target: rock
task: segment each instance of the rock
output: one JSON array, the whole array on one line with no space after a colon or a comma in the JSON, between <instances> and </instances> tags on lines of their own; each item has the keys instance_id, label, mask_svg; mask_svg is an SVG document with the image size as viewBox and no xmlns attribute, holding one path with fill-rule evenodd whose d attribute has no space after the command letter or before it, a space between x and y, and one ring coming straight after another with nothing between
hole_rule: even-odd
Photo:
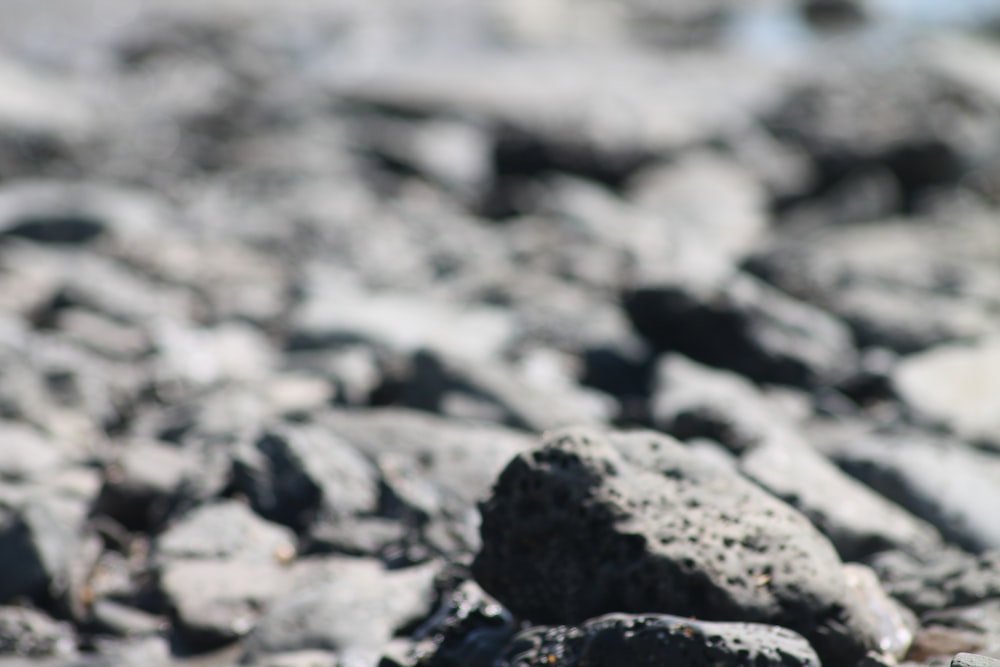
<instances>
[{"instance_id":1,"label":"rock","mask_svg":"<svg viewBox=\"0 0 1000 667\"><path fill-rule=\"evenodd\" d=\"M846 474L815 450L804 439L794 440L758 447L741 457L740 470L771 493L787 502L805 515L831 540L843 560L861 560L879 551L896 548L918 554L931 552L942 548L944 543L935 528Z\"/></svg>"},{"instance_id":2,"label":"rock","mask_svg":"<svg viewBox=\"0 0 1000 667\"><path fill-rule=\"evenodd\" d=\"M1000 383L996 380L1000 375L1000 338L988 338L972 342L941 345L901 359L892 372L893 385L903 403L920 417L943 425L962 439L988 443L1000 449Z\"/></svg>"},{"instance_id":3,"label":"rock","mask_svg":"<svg viewBox=\"0 0 1000 667\"><path fill-rule=\"evenodd\" d=\"M41 612L22 607L0 607L0 657L13 655L35 660L55 656L66 658L76 655L76 639L72 628L68 624L56 621Z\"/></svg>"},{"instance_id":4,"label":"rock","mask_svg":"<svg viewBox=\"0 0 1000 667\"><path fill-rule=\"evenodd\" d=\"M180 499L185 481L190 474L193 463L180 448L156 441L133 440L124 442L119 454L105 469L103 486L94 509L95 513L111 517L127 528L133 530L154 528L160 525Z\"/></svg>"},{"instance_id":5,"label":"rock","mask_svg":"<svg viewBox=\"0 0 1000 667\"><path fill-rule=\"evenodd\" d=\"M670 613L708 619L733 619L782 625L804 634L822 658L838 664L858 659L882 640L870 613L853 600L840 562L831 544L800 514L724 468L702 462L675 441L653 433L607 434L582 429L551 433L539 450L516 457L501 474L491 499L482 506L482 547L473 564L475 580L516 614L538 623L574 624L608 611Z\"/></svg>"},{"instance_id":6,"label":"rock","mask_svg":"<svg viewBox=\"0 0 1000 667\"><path fill-rule=\"evenodd\" d=\"M995 293L1000 285L1000 272L996 265L999 234L987 216L973 210L945 212L938 217L889 220L782 233L752 263L753 271L787 292L831 312L849 324L860 346L880 346L903 354L952 340L992 336L998 328ZM927 312L939 314L928 319Z\"/></svg>"},{"instance_id":7,"label":"rock","mask_svg":"<svg viewBox=\"0 0 1000 667\"><path fill-rule=\"evenodd\" d=\"M395 631L429 613L433 595L433 580L439 565L432 563L402 570L384 571L377 561L365 559L339 559L335 568L327 570L324 578L292 591L283 596L268 608L246 641L243 661L253 663L270 654L309 650L341 652L350 649L379 649L390 641Z\"/></svg>"},{"instance_id":8,"label":"rock","mask_svg":"<svg viewBox=\"0 0 1000 667\"><path fill-rule=\"evenodd\" d=\"M136 327L118 322L106 317L79 309L68 308L58 312L55 327L69 339L90 350L104 357L119 361L137 361L151 351L151 345L145 332Z\"/></svg>"},{"instance_id":9,"label":"rock","mask_svg":"<svg viewBox=\"0 0 1000 667\"><path fill-rule=\"evenodd\" d=\"M659 350L678 352L703 363L735 371L757 381L810 387L836 380L857 363L849 331L843 323L810 305L796 300L746 274L738 273L716 285L702 288L683 284L639 285L625 293L624 306L636 330Z\"/></svg>"},{"instance_id":10,"label":"rock","mask_svg":"<svg viewBox=\"0 0 1000 667\"><path fill-rule=\"evenodd\" d=\"M292 346L296 348L321 347L363 341L385 345L391 349L408 352L426 347L443 349L455 354L472 358L485 358L498 353L512 336L512 325L509 315L496 308L470 307L440 299L428 299L418 295L399 292L367 292L334 277L316 277L306 285L303 301L293 310Z\"/></svg>"},{"instance_id":11,"label":"rock","mask_svg":"<svg viewBox=\"0 0 1000 667\"><path fill-rule=\"evenodd\" d=\"M431 182L440 184L460 197L474 202L484 195L492 176L492 136L483 128L462 120L439 117L416 122L368 113L357 122L358 130L375 154L391 167L416 172Z\"/></svg>"},{"instance_id":12,"label":"rock","mask_svg":"<svg viewBox=\"0 0 1000 667\"><path fill-rule=\"evenodd\" d=\"M633 154L661 152L703 140L724 131L744 126L782 93L785 80L781 72L762 61L696 52L675 57L666 72L659 61L637 52L573 49L541 54L527 50L485 54L460 60L431 57L392 62L366 71L339 70L330 77L330 90L355 100L422 113L462 113L514 128L540 144L543 154L561 168L572 171L574 162L568 158L574 151L584 159L576 160L577 168L595 168L600 162ZM526 67L536 75L527 79L521 75ZM726 92L727 104L720 104L722 90Z\"/></svg>"},{"instance_id":13,"label":"rock","mask_svg":"<svg viewBox=\"0 0 1000 667\"><path fill-rule=\"evenodd\" d=\"M167 231L174 215L166 205L148 193L140 190L94 184L53 180L24 180L7 183L0 189L0 236L25 238L36 242L73 245L90 243L107 234L125 237L151 235Z\"/></svg>"},{"instance_id":14,"label":"rock","mask_svg":"<svg viewBox=\"0 0 1000 667\"><path fill-rule=\"evenodd\" d=\"M667 227L682 230L680 236L692 239L685 247L699 243L716 247L719 255L734 264L749 254L762 241L768 225L766 196L762 185L756 176L724 154L708 152L690 152L677 162L641 170L630 182L626 197Z\"/></svg>"},{"instance_id":15,"label":"rock","mask_svg":"<svg viewBox=\"0 0 1000 667\"><path fill-rule=\"evenodd\" d=\"M946 539L974 552L1000 548L1000 531L988 508L1000 502L1000 463L994 455L974 449L958 441L911 432L896 434L844 433L828 452L832 459L849 474L937 528Z\"/></svg>"},{"instance_id":16,"label":"rock","mask_svg":"<svg viewBox=\"0 0 1000 667\"><path fill-rule=\"evenodd\" d=\"M473 422L449 421L433 415L397 408L382 408L371 410L332 410L318 416L316 424L343 438L369 458L377 460L381 457L409 460L411 466L422 471L422 475L441 495L439 508L446 508L450 515L462 515L478 501L488 496L492 482L512 456L530 447L531 439L523 434L495 425Z\"/></svg>"},{"instance_id":17,"label":"rock","mask_svg":"<svg viewBox=\"0 0 1000 667\"><path fill-rule=\"evenodd\" d=\"M345 520L360 514L373 513L379 502L378 474L373 464L346 441L316 426L286 423L270 426L256 440L255 449L236 461L234 470L237 486L247 494L255 510L265 517L300 530L306 528L318 515L327 520Z\"/></svg>"},{"instance_id":18,"label":"rock","mask_svg":"<svg viewBox=\"0 0 1000 667\"><path fill-rule=\"evenodd\" d=\"M194 509L181 518L156 539L155 550L157 560L162 563L185 559L226 559L251 563L274 563L293 557L296 550L295 536L288 528L267 521L253 513L244 503L233 500L222 500Z\"/></svg>"},{"instance_id":19,"label":"rock","mask_svg":"<svg viewBox=\"0 0 1000 667\"><path fill-rule=\"evenodd\" d=\"M270 374L277 363L275 351L262 332L255 328L235 322L227 323L211 328L199 328L184 326L177 322L169 322L157 327L155 335L156 360L154 372L157 382L168 385L176 383L183 386L206 387L217 383L260 379Z\"/></svg>"},{"instance_id":20,"label":"rock","mask_svg":"<svg viewBox=\"0 0 1000 667\"><path fill-rule=\"evenodd\" d=\"M90 610L90 620L98 632L126 638L157 635L163 633L167 622L161 617L147 612L141 609L106 598L94 600Z\"/></svg>"},{"instance_id":21,"label":"rock","mask_svg":"<svg viewBox=\"0 0 1000 667\"><path fill-rule=\"evenodd\" d=\"M291 282L290 270L277 257L231 238L211 239L159 235L149 239L120 241L112 240L107 251L109 256L135 269L143 275L155 278L162 291L173 292L193 291L201 297L212 318L222 321L248 321L262 325L273 321L285 309Z\"/></svg>"},{"instance_id":22,"label":"rock","mask_svg":"<svg viewBox=\"0 0 1000 667\"><path fill-rule=\"evenodd\" d=\"M424 351L414 356L410 382L402 389L399 404L457 417L477 416L486 421L495 421L511 427L537 432L578 423L599 423L607 420L608 414L601 414L601 405L573 384L555 388L543 386L508 370L503 364L483 360L471 361L440 352ZM461 414L464 409L472 414Z\"/></svg>"},{"instance_id":23,"label":"rock","mask_svg":"<svg viewBox=\"0 0 1000 667\"><path fill-rule=\"evenodd\" d=\"M286 594L293 581L288 570L277 563L243 562L236 560L183 560L169 563L160 574L160 587L172 612L174 628L189 650L203 651L232 642L250 632L269 603Z\"/></svg>"},{"instance_id":24,"label":"rock","mask_svg":"<svg viewBox=\"0 0 1000 667\"><path fill-rule=\"evenodd\" d=\"M996 667L1000 666L1000 659L988 657L988 656L965 653L957 653L950 663L951 667Z\"/></svg>"},{"instance_id":25,"label":"rock","mask_svg":"<svg viewBox=\"0 0 1000 667\"><path fill-rule=\"evenodd\" d=\"M753 250L761 240L767 225L763 187L752 175L722 153L694 152L668 164L655 163L639 170L631 179L625 193L621 196L592 182L565 178L556 179L542 206L542 210L568 220L573 226L560 234L564 244L574 237L585 237L587 245L574 251L578 261L571 265L579 272L603 259L607 274L598 281L589 275L597 287L620 286L623 279L645 281L699 274L711 269L720 271L728 269ZM546 248L552 254L551 241Z\"/></svg>"},{"instance_id":26,"label":"rock","mask_svg":"<svg viewBox=\"0 0 1000 667\"><path fill-rule=\"evenodd\" d=\"M87 98L87 91L64 77L53 76L42 67L27 67L6 55L0 62L0 85L9 92L0 106L0 135L27 138L34 137L59 142L74 143L86 138L96 130L97 119L92 101Z\"/></svg>"},{"instance_id":27,"label":"rock","mask_svg":"<svg viewBox=\"0 0 1000 667\"><path fill-rule=\"evenodd\" d=\"M22 595L43 603L66 595L71 578L71 569L82 542L88 504L93 500L95 489L60 488L62 483L57 476L44 487L11 487L0 485L0 571L7 573L0 581L0 603L7 603ZM94 477L85 474L81 481L89 486Z\"/></svg>"},{"instance_id":28,"label":"rock","mask_svg":"<svg viewBox=\"0 0 1000 667\"><path fill-rule=\"evenodd\" d=\"M783 415L778 406L750 381L734 373L701 365L679 354L665 353L657 357L651 389L651 414L654 427L682 440L705 438L721 443L734 453L742 454L776 440L798 440L791 420Z\"/></svg>"},{"instance_id":29,"label":"rock","mask_svg":"<svg viewBox=\"0 0 1000 667\"><path fill-rule=\"evenodd\" d=\"M856 218L826 204L826 214L842 221L864 222L915 210L923 194L933 188L957 183L961 179L969 149L976 144L955 131L966 114L955 105L934 106L932 102L943 90L941 83L925 69L884 62L874 67L868 59L858 58L814 68L774 109L766 123L779 139L805 149L814 162L816 178L807 197L814 199L843 186L863 173L886 179L891 195L885 209L870 211L875 217ZM842 198L840 204L853 205L849 199Z\"/></svg>"},{"instance_id":30,"label":"rock","mask_svg":"<svg viewBox=\"0 0 1000 667\"><path fill-rule=\"evenodd\" d=\"M662 614L631 615L627 614L608 614L584 622L578 627L555 626L531 628L516 635L497 664L504 667L516 665L534 666L553 665L559 667L580 664L608 667L627 664L643 667L678 663L696 667L741 665L745 664L806 667L820 664L815 652L803 637L785 628L747 623L708 622Z\"/></svg>"},{"instance_id":31,"label":"rock","mask_svg":"<svg viewBox=\"0 0 1000 667\"><path fill-rule=\"evenodd\" d=\"M418 642L411 650L416 655L415 664L421 667L492 667L517 630L516 622L503 607L484 592L472 581L464 581L447 596L432 617L419 628L415 635Z\"/></svg>"},{"instance_id":32,"label":"rock","mask_svg":"<svg viewBox=\"0 0 1000 667\"><path fill-rule=\"evenodd\" d=\"M896 552L888 552L875 558L873 565L887 591L917 613L974 605L978 602L1000 599L1000 551L992 551L975 557L952 547L924 555L922 560Z\"/></svg>"},{"instance_id":33,"label":"rock","mask_svg":"<svg viewBox=\"0 0 1000 667\"><path fill-rule=\"evenodd\" d=\"M970 98L984 101L994 108L1000 108L1000 78L996 73L996 68L1000 63L1000 51L988 41L969 35L940 36L924 44L918 53L920 58L934 74L941 77L959 88Z\"/></svg>"},{"instance_id":34,"label":"rock","mask_svg":"<svg viewBox=\"0 0 1000 667\"><path fill-rule=\"evenodd\" d=\"M888 595L882 587L876 574L870 567L857 563L845 563L844 570L849 587L857 603L867 608L879 627L878 634L880 638L877 652L881 655L900 660L904 658L913 641L915 632L918 626L918 619L910 610Z\"/></svg>"},{"instance_id":35,"label":"rock","mask_svg":"<svg viewBox=\"0 0 1000 667\"><path fill-rule=\"evenodd\" d=\"M36 429L19 422L5 420L0 422L0 440L4 441L4 446L0 451L0 480L4 481L41 480L41 477L57 468L64 466L67 462L59 448Z\"/></svg>"},{"instance_id":36,"label":"rock","mask_svg":"<svg viewBox=\"0 0 1000 667\"><path fill-rule=\"evenodd\" d=\"M957 607L926 613L921 618L921 632L922 640L920 648L928 654L932 648L940 651L946 641L953 643L964 642L963 650L973 651L995 659L1000 658L1000 600L994 599L967 606ZM950 650L945 655L955 652Z\"/></svg>"}]
</instances>

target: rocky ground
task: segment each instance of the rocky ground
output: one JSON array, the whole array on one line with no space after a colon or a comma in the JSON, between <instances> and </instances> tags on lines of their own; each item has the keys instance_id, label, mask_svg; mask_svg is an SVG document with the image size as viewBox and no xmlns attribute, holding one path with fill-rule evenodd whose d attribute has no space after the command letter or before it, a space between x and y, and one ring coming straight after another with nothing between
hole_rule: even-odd
<instances>
[{"instance_id":1,"label":"rocky ground","mask_svg":"<svg viewBox=\"0 0 1000 667\"><path fill-rule=\"evenodd\" d=\"M540 0L245 0L8 0L0 6L0 666L485 667L599 665L938 665L984 666L1000 654L1000 21L977 13L992 3L801 2Z\"/></svg>"}]
</instances>

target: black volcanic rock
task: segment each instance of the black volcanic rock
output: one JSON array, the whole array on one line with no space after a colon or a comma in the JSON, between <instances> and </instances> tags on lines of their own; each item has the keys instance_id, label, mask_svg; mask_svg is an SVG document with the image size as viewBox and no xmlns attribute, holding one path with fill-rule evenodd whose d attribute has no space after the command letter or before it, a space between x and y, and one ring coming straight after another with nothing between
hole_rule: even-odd
<instances>
[{"instance_id":1,"label":"black volcanic rock","mask_svg":"<svg viewBox=\"0 0 1000 667\"><path fill-rule=\"evenodd\" d=\"M878 627L862 605L852 598L839 558L831 545L802 515L731 472L704 463L672 439L652 433L608 433L579 429L551 433L540 448L514 459L499 478L492 498L481 506L483 546L472 567L477 581L515 613L542 624L575 624L606 612L655 612L782 625L800 632L811 641L823 660L840 665L858 659L879 643Z\"/></svg>"}]
</instances>

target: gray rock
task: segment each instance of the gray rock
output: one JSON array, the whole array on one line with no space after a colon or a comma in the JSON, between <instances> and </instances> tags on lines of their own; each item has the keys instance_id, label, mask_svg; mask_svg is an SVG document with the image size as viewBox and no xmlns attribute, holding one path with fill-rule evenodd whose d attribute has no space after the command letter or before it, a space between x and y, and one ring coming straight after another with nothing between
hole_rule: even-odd
<instances>
[{"instance_id":1,"label":"gray rock","mask_svg":"<svg viewBox=\"0 0 1000 667\"><path fill-rule=\"evenodd\" d=\"M811 386L836 380L847 373L857 362L849 331L842 322L816 308L791 297L746 274L739 273L706 288L682 283L638 285L624 296L624 306L636 330L659 349L675 351L703 363L736 371L758 382Z\"/></svg>"},{"instance_id":2,"label":"gray rock","mask_svg":"<svg viewBox=\"0 0 1000 667\"><path fill-rule=\"evenodd\" d=\"M90 619L97 631L120 637L133 637L150 636L160 634L165 630L166 620L162 617L132 606L107 598L95 599L90 608Z\"/></svg>"},{"instance_id":3,"label":"gray rock","mask_svg":"<svg viewBox=\"0 0 1000 667\"><path fill-rule=\"evenodd\" d=\"M995 657L965 653L959 653L954 657L950 663L951 667L1000 667L1000 660Z\"/></svg>"},{"instance_id":4,"label":"gray rock","mask_svg":"<svg viewBox=\"0 0 1000 667\"><path fill-rule=\"evenodd\" d=\"M845 563L844 572L851 592L857 604L867 608L878 627L879 642L877 654L901 661L905 656L913 641L915 632L918 626L918 620L915 614L892 597L883 589L877 576L872 568L858 563Z\"/></svg>"},{"instance_id":5,"label":"gray rock","mask_svg":"<svg viewBox=\"0 0 1000 667\"><path fill-rule=\"evenodd\" d=\"M359 514L375 512L379 497L377 470L371 462L343 439L316 426L288 423L271 426L257 439L254 450L235 462L236 484L248 495L254 508L264 516L297 529L305 529L318 515L328 519L344 520Z\"/></svg>"},{"instance_id":6,"label":"gray rock","mask_svg":"<svg viewBox=\"0 0 1000 667\"><path fill-rule=\"evenodd\" d=\"M345 68L330 76L330 89L357 100L426 113L463 113L513 127L523 133L557 147L578 145L593 153L595 163L631 152L660 152L705 139L721 132L745 125L781 94L785 81L781 72L762 61L719 54L694 53L674 61L667 77L657 60L637 52L577 49L541 54L525 51L490 53L464 59L429 57L394 62L358 73ZM535 73L533 77L522 76L526 69ZM720 104L724 90L727 101Z\"/></svg>"},{"instance_id":7,"label":"gray rock","mask_svg":"<svg viewBox=\"0 0 1000 667\"><path fill-rule=\"evenodd\" d=\"M966 650L996 659L1000 658L1000 600L993 599L972 605L952 608L927 613L921 616L921 631L926 638L928 634L934 633L939 637L951 636L966 642Z\"/></svg>"},{"instance_id":8,"label":"gray rock","mask_svg":"<svg viewBox=\"0 0 1000 667\"><path fill-rule=\"evenodd\" d=\"M975 557L952 547L926 554L920 559L897 552L888 552L873 559L873 565L888 592L918 613L974 605L979 602L1000 599L1000 551L993 551Z\"/></svg>"},{"instance_id":9,"label":"gray rock","mask_svg":"<svg viewBox=\"0 0 1000 667\"><path fill-rule=\"evenodd\" d=\"M1000 236L986 214L968 210L941 213L941 218L894 220L784 233L753 262L756 271L787 292L839 316L851 326L860 346L880 346L906 354L941 342L994 335L998 327L996 294L1000 283L996 250ZM928 319L927 312L938 314Z\"/></svg>"},{"instance_id":10,"label":"gray rock","mask_svg":"<svg viewBox=\"0 0 1000 667\"><path fill-rule=\"evenodd\" d=\"M121 443L122 449L116 458L107 465L104 472L104 483L94 509L97 514L109 516L129 529L154 528L159 526L180 499L184 483L194 465L185 452L176 446L154 441L134 440Z\"/></svg>"},{"instance_id":11,"label":"gray rock","mask_svg":"<svg viewBox=\"0 0 1000 667\"><path fill-rule=\"evenodd\" d=\"M104 357L119 361L129 361L136 362L151 351L150 339L143 330L134 326L117 322L107 317L80 309L68 308L59 311L56 317L55 327L68 339Z\"/></svg>"},{"instance_id":12,"label":"gray rock","mask_svg":"<svg viewBox=\"0 0 1000 667\"><path fill-rule=\"evenodd\" d=\"M943 547L943 542L936 528L913 515L847 474L815 450L803 439L793 440L758 447L741 458L740 470L771 493L787 502L805 515L831 540L843 560L860 560L879 551L896 548L916 554L928 553Z\"/></svg>"},{"instance_id":13,"label":"gray rock","mask_svg":"<svg viewBox=\"0 0 1000 667\"><path fill-rule=\"evenodd\" d=\"M327 568L323 578L285 594L268 608L246 641L243 662L254 663L271 654L305 650L342 651L349 649L379 649L390 641L395 631L429 613L433 597L433 581L439 565L432 563L401 570L385 571L377 561L365 559L339 559L332 568Z\"/></svg>"},{"instance_id":14,"label":"gray rock","mask_svg":"<svg viewBox=\"0 0 1000 667\"><path fill-rule=\"evenodd\" d=\"M68 79L48 71L42 67L29 67L6 55L0 62L0 83L9 93L0 107L0 135L21 137L23 141L30 137L59 142L75 143L93 134L97 128L96 110L84 90L72 85Z\"/></svg>"},{"instance_id":15,"label":"gray rock","mask_svg":"<svg viewBox=\"0 0 1000 667\"><path fill-rule=\"evenodd\" d=\"M750 381L734 373L701 365L678 354L666 353L657 358L653 379L650 411L654 427L682 440L708 438L724 445L732 452L742 454L769 443L791 440L798 442L792 420L781 412L778 406Z\"/></svg>"},{"instance_id":16,"label":"gray rock","mask_svg":"<svg viewBox=\"0 0 1000 667\"><path fill-rule=\"evenodd\" d=\"M839 664L858 659L881 641L875 621L850 593L842 566L832 546L802 515L726 469L702 462L670 438L651 433L609 434L583 430L552 433L539 450L516 457L501 474L491 499L481 506L483 546L472 567L477 581L514 613L540 623L574 624L608 611L670 613L708 619L733 619L782 625L806 635L822 658Z\"/></svg>"},{"instance_id":17,"label":"gray rock","mask_svg":"<svg viewBox=\"0 0 1000 667\"><path fill-rule=\"evenodd\" d=\"M163 232L174 215L166 205L147 192L121 187L65 181L27 180L5 184L0 190L0 235L20 237L43 243L77 244L90 242L106 234L122 236L141 236Z\"/></svg>"},{"instance_id":18,"label":"gray rock","mask_svg":"<svg viewBox=\"0 0 1000 667\"><path fill-rule=\"evenodd\" d=\"M68 657L76 654L76 640L72 627L66 623L58 622L39 611L22 607L0 607L0 656L14 655L34 659L56 656Z\"/></svg>"},{"instance_id":19,"label":"gray rock","mask_svg":"<svg viewBox=\"0 0 1000 667\"><path fill-rule=\"evenodd\" d=\"M112 240L107 251L108 256L136 269L140 275L154 277L160 294L182 294L190 290L202 297L201 302L212 318L221 321L248 321L259 324L271 323L285 308L291 280L291 270L280 258L229 237L218 239L192 238L178 234L123 241Z\"/></svg>"},{"instance_id":20,"label":"gray rock","mask_svg":"<svg viewBox=\"0 0 1000 667\"><path fill-rule=\"evenodd\" d=\"M231 322L208 328L188 326L179 321L165 321L154 329L155 360L153 369L155 380L164 385L179 384L183 387L203 388L222 383L259 380L271 374L277 365L276 352L264 334L256 328L241 323Z\"/></svg>"},{"instance_id":21,"label":"gray rock","mask_svg":"<svg viewBox=\"0 0 1000 667\"><path fill-rule=\"evenodd\" d=\"M574 385L554 389L531 381L502 364L484 360L470 361L441 352L425 351L417 354L413 360L411 381L403 388L399 401L401 405L442 413L448 417L479 416L488 421L496 421L511 427L537 432L573 424L606 422L608 414L601 414L601 405ZM461 415L463 407L474 415ZM466 407L475 402L475 408Z\"/></svg>"},{"instance_id":22,"label":"gray rock","mask_svg":"<svg viewBox=\"0 0 1000 667\"><path fill-rule=\"evenodd\" d=\"M83 541L87 509L94 496L94 477L85 470L79 480L85 488L75 489L76 483L70 470L70 477L51 476L46 487L11 487L0 485L0 570L7 574L0 579L0 603L6 603L22 595L40 601L58 599L66 593L71 581L71 569ZM72 485L63 488L64 482Z\"/></svg>"},{"instance_id":23,"label":"gray rock","mask_svg":"<svg viewBox=\"0 0 1000 667\"><path fill-rule=\"evenodd\" d=\"M370 459L407 460L406 467L421 470L423 476L440 495L435 512L446 510L450 516L462 516L479 501L487 497L492 483L511 457L531 447L532 439L519 432L495 425L469 421L447 420L429 414L397 408L382 408L369 410L332 410L317 416L317 424L343 438Z\"/></svg>"},{"instance_id":24,"label":"gray rock","mask_svg":"<svg viewBox=\"0 0 1000 667\"><path fill-rule=\"evenodd\" d=\"M489 357L499 352L511 338L513 325L508 314L498 309L484 306L472 307L445 299L432 299L421 295L388 291L370 292L348 283L340 275L317 275L303 285L304 297L292 314L292 344L297 347L320 347L363 341L387 346L395 351L412 352L425 347L438 348L473 358Z\"/></svg>"},{"instance_id":25,"label":"gray rock","mask_svg":"<svg viewBox=\"0 0 1000 667\"><path fill-rule=\"evenodd\" d=\"M399 119L368 112L357 123L357 130L368 146L376 155L390 164L415 171L431 182L440 184L461 198L474 202L483 196L492 176L492 138L485 129L459 119L437 118L418 121Z\"/></svg>"},{"instance_id":26,"label":"gray rock","mask_svg":"<svg viewBox=\"0 0 1000 667\"><path fill-rule=\"evenodd\" d=\"M934 437L913 431L896 434L844 433L828 452L834 461L847 472L873 489L936 527L945 538L967 549L977 552L1000 548L1000 530L989 509L1000 502L1000 461L996 456L944 437Z\"/></svg>"},{"instance_id":27,"label":"gray rock","mask_svg":"<svg viewBox=\"0 0 1000 667\"><path fill-rule=\"evenodd\" d=\"M267 521L253 513L244 503L233 500L223 500L196 508L182 517L155 540L155 552L158 562L165 563L182 559L229 559L242 562L271 563L293 557L296 550L295 535L286 527Z\"/></svg>"},{"instance_id":28,"label":"gray rock","mask_svg":"<svg viewBox=\"0 0 1000 667\"><path fill-rule=\"evenodd\" d=\"M547 664L562 667L579 664L607 667L624 664L645 667L668 664L682 664L696 667L745 665L810 667L820 665L819 659L810 644L801 636L785 628L747 623L708 622L662 614L631 615L627 614L608 614L584 622L578 627L555 626L531 628L516 635L496 664L504 666L542 667Z\"/></svg>"},{"instance_id":29,"label":"gray rock","mask_svg":"<svg viewBox=\"0 0 1000 667\"><path fill-rule=\"evenodd\" d=\"M160 587L172 612L174 628L190 649L202 651L229 643L249 633L268 604L288 592L293 583L291 572L277 563L245 562L230 560L189 560L172 562L164 568L160 576Z\"/></svg>"},{"instance_id":30,"label":"gray rock","mask_svg":"<svg viewBox=\"0 0 1000 667\"><path fill-rule=\"evenodd\" d=\"M919 417L943 425L961 439L988 443L1000 448L1000 385L997 380L1000 375L1000 338L987 338L970 342L941 345L901 359L892 372L893 385L905 405Z\"/></svg>"},{"instance_id":31,"label":"gray rock","mask_svg":"<svg viewBox=\"0 0 1000 667\"><path fill-rule=\"evenodd\" d=\"M0 481L40 480L41 476L67 464L67 460L58 446L36 429L23 423L4 420L0 422L0 438L5 444L0 450Z\"/></svg>"}]
</instances>

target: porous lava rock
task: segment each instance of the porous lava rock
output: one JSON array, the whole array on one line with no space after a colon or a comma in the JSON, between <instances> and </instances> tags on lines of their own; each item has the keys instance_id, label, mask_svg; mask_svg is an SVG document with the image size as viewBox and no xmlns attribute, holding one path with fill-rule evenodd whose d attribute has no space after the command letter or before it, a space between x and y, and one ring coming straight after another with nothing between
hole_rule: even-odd
<instances>
[{"instance_id":1,"label":"porous lava rock","mask_svg":"<svg viewBox=\"0 0 1000 667\"><path fill-rule=\"evenodd\" d=\"M587 665L591 667L608 667L625 664L640 667L680 664L691 667L726 667L750 664L760 667L813 667L819 665L819 660L809 643L801 636L785 628L758 624L697 621L664 614L631 615L625 614L608 614L583 623L580 627L541 626L528 629L514 638L497 664L503 667L518 667Z\"/></svg>"},{"instance_id":2,"label":"porous lava rock","mask_svg":"<svg viewBox=\"0 0 1000 667\"><path fill-rule=\"evenodd\" d=\"M704 619L755 622L781 625L801 633L810 641L825 664L851 664L880 643L877 621L849 589L844 569L833 547L804 516L731 471L707 464L671 438L651 432L607 432L578 428L554 432L535 450L515 457L500 476L491 499L481 506L483 545L471 568L478 583L515 613L536 623L573 625L604 613L667 613Z\"/></svg>"}]
</instances>

